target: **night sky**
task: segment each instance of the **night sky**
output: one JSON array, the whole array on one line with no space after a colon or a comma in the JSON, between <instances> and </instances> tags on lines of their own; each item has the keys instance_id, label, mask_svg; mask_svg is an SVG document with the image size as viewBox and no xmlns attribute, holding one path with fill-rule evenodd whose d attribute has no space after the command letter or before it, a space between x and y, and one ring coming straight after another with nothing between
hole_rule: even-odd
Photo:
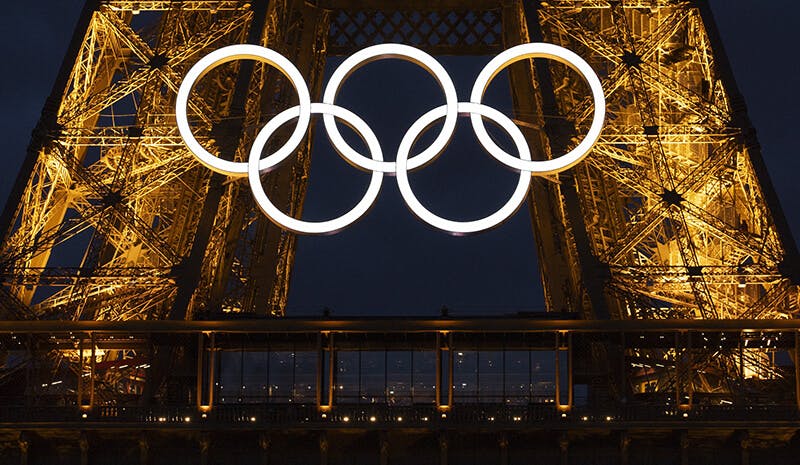
<instances>
[{"instance_id":1,"label":"night sky","mask_svg":"<svg viewBox=\"0 0 800 465\"><path fill-rule=\"evenodd\" d=\"M313 314L328 306L337 314L403 314L436 315L443 304L458 314L499 314L544 307L528 210L525 205L509 222L492 231L468 237L452 237L432 229L415 219L403 204L393 178L386 177L379 200L365 219L336 236L300 238L288 309L290 314ZM795 236L800 235L800 197L794 175L800 165L792 139L796 136L797 110L800 106L800 68L793 45L800 43L800 6L794 0L712 0L712 7L740 88L745 97L773 181ZM0 203L5 201L24 156L29 137L57 73L83 2L79 0L7 2L0 17L0 45L5 58L0 93L3 108L0 121L4 165L0 173ZM495 210L511 193L517 176L474 147L475 138L463 119L452 144L436 163L412 176L412 184L422 202L438 213L457 219L473 219ZM444 99L431 78L411 64L386 61L357 72L345 86L338 103L358 113L373 127L388 157L392 157L405 129L419 116ZM344 211L354 204L366 187L368 176L355 170L335 156L321 131L315 133L315 150L305 218L319 220ZM490 57L440 58L453 77L462 100L466 100L474 78ZM501 75L491 88L487 102L509 114L510 97ZM329 60L328 73L337 60Z\"/></svg>"}]
</instances>

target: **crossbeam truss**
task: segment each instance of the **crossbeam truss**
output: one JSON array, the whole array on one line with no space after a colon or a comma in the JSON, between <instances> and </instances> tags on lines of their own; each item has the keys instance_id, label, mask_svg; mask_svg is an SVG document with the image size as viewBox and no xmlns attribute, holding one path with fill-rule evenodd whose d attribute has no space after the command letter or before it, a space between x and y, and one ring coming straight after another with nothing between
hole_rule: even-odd
<instances>
[{"instance_id":1,"label":"crossbeam truss","mask_svg":"<svg viewBox=\"0 0 800 465\"><path fill-rule=\"evenodd\" d=\"M295 62L318 97L325 57L388 41L406 42L438 54L487 54L524 42L542 40L565 46L585 58L600 75L608 102L607 126L588 161L554 179L534 179L530 202L548 310L580 312L587 319L662 319L667 318L788 319L798 312L798 253L766 172L755 136L729 70L707 6L679 0L614 1L598 0L405 2L401 8L378 1L103 1L88 3L61 74L34 133L26 161L0 220L0 308L5 319L109 320L188 319L219 312L283 316L294 253L295 237L268 223L254 207L247 186L201 169L184 147L176 129L173 104L182 75L205 53L233 43L252 43L272 47ZM199 82L189 104L196 135L203 145L229 159L244 160L255 133L271 116L294 104L291 90L277 72L265 66L245 62L222 65ZM510 68L514 109L533 150L546 157L573 146L587 128L593 110L587 90L568 68L537 61ZM268 175L269 195L285 212L301 215L310 158L310 134L294 163ZM710 392L726 391L725 374L743 370L740 359L715 359L713 381L693 387ZM590 356L609 364L615 357L598 345ZM748 362L756 372L769 361L756 355ZM693 361L689 366L709 366L709 359ZM672 389L667 381L653 390ZM665 356L657 350L643 356Z\"/></svg>"}]
</instances>

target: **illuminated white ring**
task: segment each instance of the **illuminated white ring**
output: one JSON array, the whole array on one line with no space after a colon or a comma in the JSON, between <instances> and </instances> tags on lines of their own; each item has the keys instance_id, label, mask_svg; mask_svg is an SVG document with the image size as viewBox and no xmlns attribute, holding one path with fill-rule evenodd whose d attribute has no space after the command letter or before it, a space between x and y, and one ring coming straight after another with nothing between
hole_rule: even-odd
<instances>
[{"instance_id":1,"label":"illuminated white ring","mask_svg":"<svg viewBox=\"0 0 800 465\"><path fill-rule=\"evenodd\" d=\"M525 201L532 177L527 170L520 170L520 178L516 188L508 202L492 214L482 219L469 221L456 221L445 219L433 213L421 204L413 192L408 177L407 165L411 148L423 131L437 120L445 116L449 109L444 105L428 112L415 122L404 136L399 146L396 162L397 166L396 178L401 195L409 208L419 219L436 228L455 235L463 235L487 230L497 226L514 214ZM459 102L457 106L458 112L486 117L493 121L509 134L522 160L531 161L531 154L524 136L516 124L500 112L482 104Z\"/></svg>"},{"instance_id":2,"label":"illuminated white ring","mask_svg":"<svg viewBox=\"0 0 800 465\"><path fill-rule=\"evenodd\" d=\"M274 222L295 233L311 235L320 235L333 234L345 228L365 215L373 205L379 193L384 173L376 171L372 172L370 183L364 196L350 211L335 219L317 222L298 220L280 211L269 199L262 185L258 166L262 151L275 130L287 122L304 114L298 105L277 115L259 132L250 151L248 167L248 178L254 198L261 211ZM355 114L341 107L320 103L311 103L309 113L328 115L332 115L344 121L365 141L372 156L379 161L383 159L380 145L377 138L367 124ZM271 164L272 169L278 164ZM291 150L297 149L296 144Z\"/></svg>"},{"instance_id":3,"label":"illuminated white ring","mask_svg":"<svg viewBox=\"0 0 800 465\"><path fill-rule=\"evenodd\" d=\"M256 45L241 44L224 47L211 53L199 61L189 70L178 91L176 102L176 117L178 129L188 148L201 163L213 171L230 176L241 177L248 174L248 163L224 160L208 152L193 136L187 114L189 97L194 84L212 69L217 66L231 61L247 59L265 62L274 67L287 77L297 91L299 116L297 126L286 143L273 154L260 162L262 169L270 165L275 165L292 154L294 149L301 143L309 127L311 102L309 91L306 82L297 68L286 58L273 50Z\"/></svg>"},{"instance_id":4,"label":"illuminated white ring","mask_svg":"<svg viewBox=\"0 0 800 465\"><path fill-rule=\"evenodd\" d=\"M487 132L481 118L475 114L471 114L471 122L478 139L485 148L499 161L514 169L530 171L535 174L553 174L566 170L581 161L589 152L601 133L605 118L605 99L601 83L591 66L578 55L562 47L545 43L529 43L513 47L503 52L489 62L482 70L475 82L470 99L474 103L480 103L491 80L505 67L520 60L532 58L545 58L554 60L566 65L581 75L587 82L593 97L594 111L592 123L588 132L579 145L566 154L549 160L537 161L524 161L504 151L496 145Z\"/></svg>"},{"instance_id":5,"label":"illuminated white ring","mask_svg":"<svg viewBox=\"0 0 800 465\"><path fill-rule=\"evenodd\" d=\"M334 104L337 95L344 81L354 72L368 63L388 58L395 58L411 62L423 68L432 75L444 92L446 113L441 132L431 145L419 154L408 160L408 170L414 170L422 167L437 157L446 147L455 131L458 115L456 110L458 103L457 91L450 76L442 65L430 55L416 48L400 44L388 43L368 47L347 58L334 72L325 90L322 101L328 104ZM391 174L397 171L397 163L386 161L379 161L363 156L347 144L341 135L332 116L325 114L323 118L324 125L332 144L347 161L356 167L369 171L378 171Z\"/></svg>"}]
</instances>

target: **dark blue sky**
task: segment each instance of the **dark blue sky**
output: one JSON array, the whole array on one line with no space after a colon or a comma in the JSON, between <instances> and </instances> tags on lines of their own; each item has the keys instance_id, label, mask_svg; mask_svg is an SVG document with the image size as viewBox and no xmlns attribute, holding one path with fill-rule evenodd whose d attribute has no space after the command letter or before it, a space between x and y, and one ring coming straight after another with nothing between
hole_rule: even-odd
<instances>
[{"instance_id":1,"label":"dark blue sky","mask_svg":"<svg viewBox=\"0 0 800 465\"><path fill-rule=\"evenodd\" d=\"M365 220L336 236L300 239L290 301L290 312L310 313L328 305L338 314L367 313L435 314L443 304L463 313L498 313L543 307L536 263L535 248L526 206L503 227L477 236L454 238L430 229L416 220L401 202L394 181L386 177L380 199ZM793 140L797 132L797 110L800 106L800 70L794 45L800 42L800 6L794 0L712 0L712 5L728 54L758 133L768 168L795 236L800 235L800 190L794 177L800 165ZM0 139L4 151L0 182L0 202L4 202L21 163L29 137L57 73L83 0L24 1L5 4L0 19L0 46L5 57L0 86ZM412 178L422 201L441 214L466 219L492 211L512 190L515 176L482 153L469 149L474 140L469 127L460 123L457 138L439 161ZM431 79L410 65L398 63L368 67L345 85L341 102L373 125L387 152L399 142L403 129L441 98ZM306 213L308 218L321 219L349 207L366 187L366 177L331 156L325 138L318 136ZM476 74L488 58L442 58L442 62L454 78L463 100ZM492 89L491 103L499 109L509 109L510 100L499 81Z\"/></svg>"}]
</instances>

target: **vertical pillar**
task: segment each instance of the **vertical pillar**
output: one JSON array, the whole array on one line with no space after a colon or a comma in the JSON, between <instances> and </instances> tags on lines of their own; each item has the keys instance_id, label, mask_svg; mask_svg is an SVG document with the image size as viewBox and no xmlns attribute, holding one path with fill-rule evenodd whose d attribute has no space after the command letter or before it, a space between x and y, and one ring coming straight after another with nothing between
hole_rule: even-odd
<instances>
[{"instance_id":1,"label":"vertical pillar","mask_svg":"<svg viewBox=\"0 0 800 465\"><path fill-rule=\"evenodd\" d=\"M335 366L336 360L335 356L334 337L332 333L324 332L319 334L318 341L317 390L317 405L319 410L327 410L331 408L333 404L335 381Z\"/></svg>"},{"instance_id":2,"label":"vertical pillar","mask_svg":"<svg viewBox=\"0 0 800 465\"><path fill-rule=\"evenodd\" d=\"M139 437L138 444L139 442L139 461L140 465L149 465L149 451L150 447L148 438L146 433L142 432Z\"/></svg>"},{"instance_id":3,"label":"vertical pillar","mask_svg":"<svg viewBox=\"0 0 800 465\"><path fill-rule=\"evenodd\" d=\"M676 358L675 362L676 388L676 404L680 410L688 410L691 408L692 386L691 349L691 333L685 333L675 332L675 348Z\"/></svg>"},{"instance_id":4,"label":"vertical pillar","mask_svg":"<svg viewBox=\"0 0 800 465\"><path fill-rule=\"evenodd\" d=\"M215 343L215 333L210 333L210 344L208 356L208 385L207 389L208 395L208 404L209 409L214 405L216 370L216 359L217 353Z\"/></svg>"},{"instance_id":5,"label":"vertical pillar","mask_svg":"<svg viewBox=\"0 0 800 465\"><path fill-rule=\"evenodd\" d=\"M554 355L555 371L554 375L555 387L555 405L560 407L561 387L561 381L560 358L560 352L559 347L560 343L559 338L559 333L555 332L555 338L556 340L554 350L555 351Z\"/></svg>"},{"instance_id":6,"label":"vertical pillar","mask_svg":"<svg viewBox=\"0 0 800 465\"><path fill-rule=\"evenodd\" d=\"M197 356L196 379L196 403L198 410L202 410L202 406L204 405L204 375L205 371L204 358L205 335L202 333L198 333L197 342Z\"/></svg>"},{"instance_id":7,"label":"vertical pillar","mask_svg":"<svg viewBox=\"0 0 800 465\"><path fill-rule=\"evenodd\" d=\"M88 465L89 461L89 444L88 437L85 431L81 431L79 438L80 458L80 465Z\"/></svg>"},{"instance_id":8,"label":"vertical pillar","mask_svg":"<svg viewBox=\"0 0 800 465\"><path fill-rule=\"evenodd\" d=\"M320 433L319 439L320 461L320 465L328 465L328 457L329 445L327 436L327 432L324 431Z\"/></svg>"},{"instance_id":9,"label":"vertical pillar","mask_svg":"<svg viewBox=\"0 0 800 465\"><path fill-rule=\"evenodd\" d=\"M440 456L439 465L448 465L448 451L449 445L447 437L445 433L441 432L439 436L439 442Z\"/></svg>"},{"instance_id":10,"label":"vertical pillar","mask_svg":"<svg viewBox=\"0 0 800 465\"><path fill-rule=\"evenodd\" d=\"M21 432L18 439L18 446L20 454L20 465L28 465L29 461L29 452L31 443L29 435L25 432Z\"/></svg>"},{"instance_id":11,"label":"vertical pillar","mask_svg":"<svg viewBox=\"0 0 800 465\"><path fill-rule=\"evenodd\" d=\"M79 408L83 408L83 382L84 360L84 356L83 337L80 337L78 341L79 367L77 375L77 404Z\"/></svg>"},{"instance_id":12,"label":"vertical pillar","mask_svg":"<svg viewBox=\"0 0 800 465\"><path fill-rule=\"evenodd\" d=\"M680 333L676 331L674 337L675 361L675 405L680 409L683 403L682 397L683 379L683 374L685 370L684 357L685 356L681 348Z\"/></svg>"},{"instance_id":13,"label":"vertical pillar","mask_svg":"<svg viewBox=\"0 0 800 465\"><path fill-rule=\"evenodd\" d=\"M498 443L500 451L500 465L509 465L509 457L508 448L509 444L508 437L506 433L502 433L498 439Z\"/></svg>"},{"instance_id":14,"label":"vertical pillar","mask_svg":"<svg viewBox=\"0 0 800 465\"><path fill-rule=\"evenodd\" d=\"M95 384L96 360L96 340L95 333L91 333L90 341L91 345L90 374L90 381L89 386L90 390L89 395L89 403L88 408L92 410L94 406Z\"/></svg>"},{"instance_id":15,"label":"vertical pillar","mask_svg":"<svg viewBox=\"0 0 800 465\"><path fill-rule=\"evenodd\" d=\"M436 372L436 405L441 409L447 409L452 405L453 397L453 369L452 342L452 333L437 333Z\"/></svg>"},{"instance_id":16,"label":"vertical pillar","mask_svg":"<svg viewBox=\"0 0 800 465\"><path fill-rule=\"evenodd\" d=\"M556 395L555 403L559 410L571 410L573 405L572 348L572 333L558 332L556 334L555 361L556 365L555 380ZM562 373L562 357L566 357L566 373ZM565 377L567 382L565 387L567 392L563 392L561 384ZM564 397L566 397L566 403L562 402Z\"/></svg>"},{"instance_id":17,"label":"vertical pillar","mask_svg":"<svg viewBox=\"0 0 800 465\"><path fill-rule=\"evenodd\" d=\"M795 333L794 352L794 375L796 403L799 411L800 409L800 332L796 331Z\"/></svg>"},{"instance_id":18,"label":"vertical pillar","mask_svg":"<svg viewBox=\"0 0 800 465\"><path fill-rule=\"evenodd\" d=\"M199 439L200 457L200 465L209 465L209 451L211 443L211 437L206 433L202 433Z\"/></svg>"},{"instance_id":19,"label":"vertical pillar","mask_svg":"<svg viewBox=\"0 0 800 465\"><path fill-rule=\"evenodd\" d=\"M558 441L560 453L560 465L568 465L569 463L568 451L569 447L569 440L568 436L566 432L563 432L559 437Z\"/></svg>"},{"instance_id":20,"label":"vertical pillar","mask_svg":"<svg viewBox=\"0 0 800 465\"><path fill-rule=\"evenodd\" d=\"M574 403L573 374L573 335L570 331L567 335L567 358L568 356L567 364L568 386L567 384L568 392L568 410L572 408Z\"/></svg>"},{"instance_id":21,"label":"vertical pillar","mask_svg":"<svg viewBox=\"0 0 800 465\"><path fill-rule=\"evenodd\" d=\"M268 434L264 432L259 435L259 444L261 459L260 461L261 465L269 465L270 459L271 438Z\"/></svg>"},{"instance_id":22,"label":"vertical pillar","mask_svg":"<svg viewBox=\"0 0 800 465\"><path fill-rule=\"evenodd\" d=\"M202 333L198 334L197 347L196 396L198 410L204 413L210 411L213 405L214 395L215 367L216 363L215 348L215 337L214 333L207 334Z\"/></svg>"},{"instance_id":23,"label":"vertical pillar","mask_svg":"<svg viewBox=\"0 0 800 465\"><path fill-rule=\"evenodd\" d=\"M388 432L380 432L379 439L379 446L380 456L379 461L380 465L389 465L389 443Z\"/></svg>"}]
</instances>

